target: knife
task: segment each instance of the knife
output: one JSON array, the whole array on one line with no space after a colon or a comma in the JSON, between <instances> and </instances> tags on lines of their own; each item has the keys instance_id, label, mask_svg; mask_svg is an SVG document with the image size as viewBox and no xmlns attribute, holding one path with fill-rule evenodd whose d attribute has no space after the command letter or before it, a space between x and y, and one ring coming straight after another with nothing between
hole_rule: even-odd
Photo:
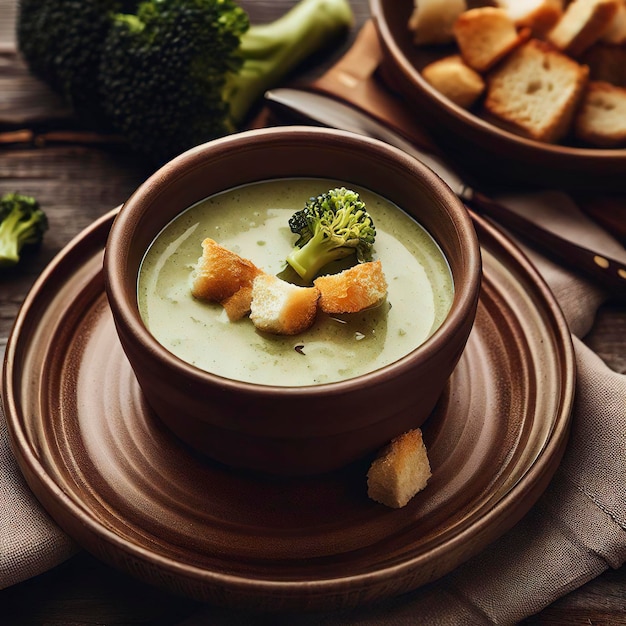
<instances>
[{"instance_id":1,"label":"knife","mask_svg":"<svg viewBox=\"0 0 626 626\"><path fill-rule=\"evenodd\" d=\"M349 131L385 142L416 158L432 169L468 207L494 220L539 247L539 251L579 271L602 286L612 296L619 299L626 299L626 264L602 252L591 250L542 227L515 210L497 202L467 184L463 178L438 154L418 147L392 129L360 110L328 95L303 89L285 88L276 88L265 93L265 101L270 111L280 117L286 116L292 120Z\"/></svg>"}]
</instances>

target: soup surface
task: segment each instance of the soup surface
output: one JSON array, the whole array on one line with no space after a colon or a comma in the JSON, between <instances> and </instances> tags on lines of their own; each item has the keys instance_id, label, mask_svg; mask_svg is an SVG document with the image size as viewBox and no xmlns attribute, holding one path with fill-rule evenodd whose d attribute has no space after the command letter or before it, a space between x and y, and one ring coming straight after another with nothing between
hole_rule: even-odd
<instances>
[{"instance_id":1,"label":"soup surface","mask_svg":"<svg viewBox=\"0 0 626 626\"><path fill-rule=\"evenodd\" d=\"M453 294L452 278L445 257L430 235L413 219L391 202L363 188L337 181L299 178L267 181L242 186L210 197L184 211L159 234L147 252L141 268L138 283L139 308L145 324L158 341L179 358L209 372L233 379L257 383L284 386L316 385L350 378L372 371L397 360L425 341L441 324L451 305ZM248 317L231 323L221 305L195 300L190 292L190 272L202 254L201 241L208 237L252 262L267 273L282 274L287 266L285 259L298 238L289 229L288 220L310 198L337 186L346 186L358 191L374 222L377 231L373 259L380 259L388 284L388 299L378 307L358 313L328 316L320 311L313 326L308 330L296 336L270 335L257 330ZM323 274L342 269L328 265Z\"/></svg>"}]
</instances>

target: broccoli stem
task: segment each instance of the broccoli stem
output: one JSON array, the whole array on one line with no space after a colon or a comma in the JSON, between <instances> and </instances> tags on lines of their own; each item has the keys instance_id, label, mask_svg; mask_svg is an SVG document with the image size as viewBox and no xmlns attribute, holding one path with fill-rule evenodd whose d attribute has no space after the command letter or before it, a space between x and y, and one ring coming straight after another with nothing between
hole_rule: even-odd
<instances>
[{"instance_id":1,"label":"broccoli stem","mask_svg":"<svg viewBox=\"0 0 626 626\"><path fill-rule=\"evenodd\" d=\"M225 86L224 100L230 103L230 116L236 127L242 123L256 101L268 89L276 85L287 75L309 56L321 50L353 24L353 16L351 8L347 0L302 0L276 21L267 24L252 25L241 38L240 51L244 61L242 68L235 74L230 75Z\"/></svg>"},{"instance_id":2,"label":"broccoli stem","mask_svg":"<svg viewBox=\"0 0 626 626\"><path fill-rule=\"evenodd\" d=\"M301 248L294 248L286 259L288 263L300 276L304 280L311 283L318 273L320 269L331 262L345 258L352 254L356 254L356 248L349 246L337 246L337 241L330 237L323 229L319 229L309 241Z\"/></svg>"}]
</instances>

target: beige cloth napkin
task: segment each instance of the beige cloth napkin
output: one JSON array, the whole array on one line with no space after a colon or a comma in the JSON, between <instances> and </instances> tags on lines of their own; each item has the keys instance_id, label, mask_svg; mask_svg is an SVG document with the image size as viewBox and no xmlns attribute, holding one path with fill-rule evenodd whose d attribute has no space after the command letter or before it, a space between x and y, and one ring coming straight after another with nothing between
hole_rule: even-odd
<instances>
[{"instance_id":1,"label":"beige cloth napkin","mask_svg":"<svg viewBox=\"0 0 626 626\"><path fill-rule=\"evenodd\" d=\"M39 504L28 487L11 452L7 426L0 401L0 590L48 570L60 563L76 552L77 548L72 540L63 533ZM5 344L0 346L0 356L3 360Z\"/></svg>"}]
</instances>

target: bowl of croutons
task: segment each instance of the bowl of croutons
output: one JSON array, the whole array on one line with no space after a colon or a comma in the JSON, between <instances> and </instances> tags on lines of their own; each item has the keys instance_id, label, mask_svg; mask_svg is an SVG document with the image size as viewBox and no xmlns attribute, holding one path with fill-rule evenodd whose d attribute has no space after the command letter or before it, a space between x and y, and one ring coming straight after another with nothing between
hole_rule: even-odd
<instances>
[{"instance_id":1,"label":"bowl of croutons","mask_svg":"<svg viewBox=\"0 0 626 626\"><path fill-rule=\"evenodd\" d=\"M417 109L423 121L457 165L479 181L495 187L512 185L612 190L622 190L626 161L626 0L371 0L372 14L384 56L379 75Z\"/></svg>"},{"instance_id":2,"label":"bowl of croutons","mask_svg":"<svg viewBox=\"0 0 626 626\"><path fill-rule=\"evenodd\" d=\"M481 278L480 249L470 216L451 190L421 162L379 141L336 130L291 126L242 132L211 141L174 158L146 180L124 204L114 222L105 249L104 272L106 291L120 340L151 413L185 445L212 461L234 468L284 475L312 475L340 468L379 449L399 435L418 429L431 413L463 351L475 317Z\"/></svg>"}]
</instances>

